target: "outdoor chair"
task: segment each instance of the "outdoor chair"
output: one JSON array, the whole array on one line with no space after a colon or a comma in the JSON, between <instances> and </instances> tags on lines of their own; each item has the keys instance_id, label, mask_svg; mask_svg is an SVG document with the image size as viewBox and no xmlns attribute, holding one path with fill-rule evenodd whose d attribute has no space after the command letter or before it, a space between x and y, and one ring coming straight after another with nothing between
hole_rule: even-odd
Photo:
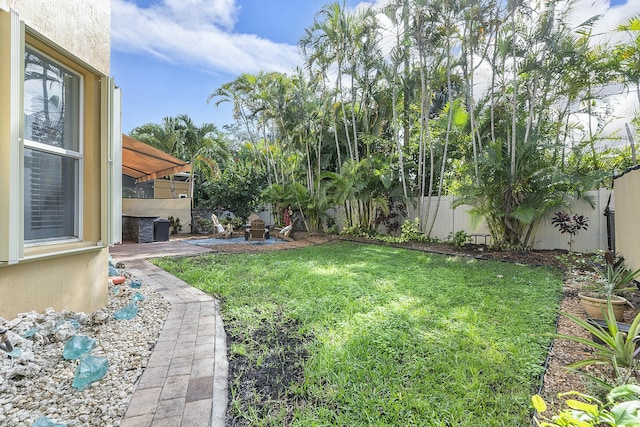
<instances>
[{"instance_id":1,"label":"outdoor chair","mask_svg":"<svg viewBox=\"0 0 640 427\"><path fill-rule=\"evenodd\" d=\"M224 226L220 224L218 219L216 215L212 213L211 217L213 224L213 237L216 238L224 238L228 237L228 233Z\"/></svg>"},{"instance_id":2,"label":"outdoor chair","mask_svg":"<svg viewBox=\"0 0 640 427\"><path fill-rule=\"evenodd\" d=\"M274 238L278 238L289 241L293 241L293 235L299 218L295 218L290 225L285 227L281 229L274 229L274 233L272 234Z\"/></svg>"},{"instance_id":3,"label":"outdoor chair","mask_svg":"<svg viewBox=\"0 0 640 427\"><path fill-rule=\"evenodd\" d=\"M256 219L250 222L249 239L250 241L259 240L266 240L266 226L264 221L260 219Z\"/></svg>"}]
</instances>

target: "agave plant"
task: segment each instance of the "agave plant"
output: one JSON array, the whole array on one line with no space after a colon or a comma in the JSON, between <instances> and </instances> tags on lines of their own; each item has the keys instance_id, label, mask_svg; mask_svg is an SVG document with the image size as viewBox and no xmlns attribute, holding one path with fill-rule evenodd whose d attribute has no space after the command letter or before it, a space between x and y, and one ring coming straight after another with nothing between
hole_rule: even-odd
<instances>
[{"instance_id":1,"label":"agave plant","mask_svg":"<svg viewBox=\"0 0 640 427\"><path fill-rule=\"evenodd\" d=\"M631 375L637 373L638 363L636 358L640 352L636 347L640 330L640 313L636 316L629 328L628 332L621 331L615 318L613 307L609 299L607 305L607 310L604 317L606 328L596 324L592 324L583 319L568 313L562 312L560 313L591 334L595 338L592 340L578 336L559 334L553 334L554 338L566 339L583 344L593 350L593 357L575 362L567 367L576 370L587 366L596 364L605 365L610 365L617 379L621 378L624 373ZM627 371L620 370L625 367Z\"/></svg>"},{"instance_id":2,"label":"agave plant","mask_svg":"<svg viewBox=\"0 0 640 427\"><path fill-rule=\"evenodd\" d=\"M606 298L611 298L611 296L621 292L629 291L635 289L635 286L629 286L640 274L640 269L632 271L625 266L623 257L614 262L605 262L604 266L595 268L596 273L601 277L601 286L599 286L599 293L603 294Z\"/></svg>"}]
</instances>

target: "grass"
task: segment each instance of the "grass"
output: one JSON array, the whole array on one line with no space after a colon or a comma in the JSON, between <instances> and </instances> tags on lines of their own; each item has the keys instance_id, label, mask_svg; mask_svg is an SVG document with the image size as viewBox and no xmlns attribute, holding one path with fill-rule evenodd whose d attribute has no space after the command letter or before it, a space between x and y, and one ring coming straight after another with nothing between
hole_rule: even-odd
<instances>
[{"instance_id":1,"label":"grass","mask_svg":"<svg viewBox=\"0 0 640 427\"><path fill-rule=\"evenodd\" d=\"M283 389L265 388L247 373L234 373L231 406L237 425L290 425L307 426L338 425L517 426L530 424L530 397L537 389L550 339L541 334L554 331L556 312L561 296L562 278L558 270L438 255L381 246L339 242L296 250L240 255L214 255L179 259L167 258L155 261L160 267L222 300L223 317L230 341L230 358L254 367L252 376L266 369L266 376L279 374ZM251 393L241 390L246 381L254 381Z\"/></svg>"}]
</instances>

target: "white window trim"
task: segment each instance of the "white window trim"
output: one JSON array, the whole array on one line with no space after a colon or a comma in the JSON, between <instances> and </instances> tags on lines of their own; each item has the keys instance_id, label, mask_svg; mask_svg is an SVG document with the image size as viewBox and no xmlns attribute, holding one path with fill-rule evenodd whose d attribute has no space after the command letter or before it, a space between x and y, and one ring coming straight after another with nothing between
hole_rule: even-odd
<instances>
[{"instance_id":1,"label":"white window trim","mask_svg":"<svg viewBox=\"0 0 640 427\"><path fill-rule=\"evenodd\" d=\"M16 264L23 256L23 203L22 182L23 164L21 123L23 119L22 98L22 87L24 76L23 68L24 48L23 39L24 29L17 12L12 9L10 20L10 114L9 118L10 134L9 185L9 235L7 253L8 257L7 264Z\"/></svg>"},{"instance_id":2,"label":"white window trim","mask_svg":"<svg viewBox=\"0 0 640 427\"><path fill-rule=\"evenodd\" d=\"M60 147L56 147L22 138L23 147L27 148L31 148L41 152L58 155L78 160L76 187L74 190L77 202L75 216L76 214L75 228L74 232L78 237L70 237L54 238L38 240L24 241L24 231L22 229L22 240L25 248L37 247L72 242L79 242L83 240L84 194L84 118L83 114L84 110L84 77L80 73L43 52L31 45L25 44L20 56L22 62L24 59L24 54L27 49L34 52L75 75L79 78L78 129L78 151L64 149ZM24 69L18 76L21 82L20 85L21 89L24 81ZM24 205L22 202L18 207L21 213L22 218L24 215ZM24 118L24 106L19 111L21 123ZM19 165L21 171L24 167L24 156L22 155ZM21 90L22 97L24 96Z\"/></svg>"}]
</instances>

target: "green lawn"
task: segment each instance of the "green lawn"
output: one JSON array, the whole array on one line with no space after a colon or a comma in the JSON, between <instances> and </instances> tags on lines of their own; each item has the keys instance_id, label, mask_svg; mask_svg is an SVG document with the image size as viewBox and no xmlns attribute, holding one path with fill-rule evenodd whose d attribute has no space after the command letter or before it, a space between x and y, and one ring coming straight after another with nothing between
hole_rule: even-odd
<instances>
[{"instance_id":1,"label":"green lawn","mask_svg":"<svg viewBox=\"0 0 640 427\"><path fill-rule=\"evenodd\" d=\"M521 426L530 425L530 396L536 392L550 339L540 334L553 331L562 285L562 273L552 269L445 256L374 245L340 242L302 249L243 255L216 255L155 261L158 265L187 282L221 299L231 359L253 367L243 373L234 372L231 407L238 425L355 426L359 425L430 426ZM241 388L258 375L289 381L283 388L255 386L251 394Z\"/></svg>"}]
</instances>

